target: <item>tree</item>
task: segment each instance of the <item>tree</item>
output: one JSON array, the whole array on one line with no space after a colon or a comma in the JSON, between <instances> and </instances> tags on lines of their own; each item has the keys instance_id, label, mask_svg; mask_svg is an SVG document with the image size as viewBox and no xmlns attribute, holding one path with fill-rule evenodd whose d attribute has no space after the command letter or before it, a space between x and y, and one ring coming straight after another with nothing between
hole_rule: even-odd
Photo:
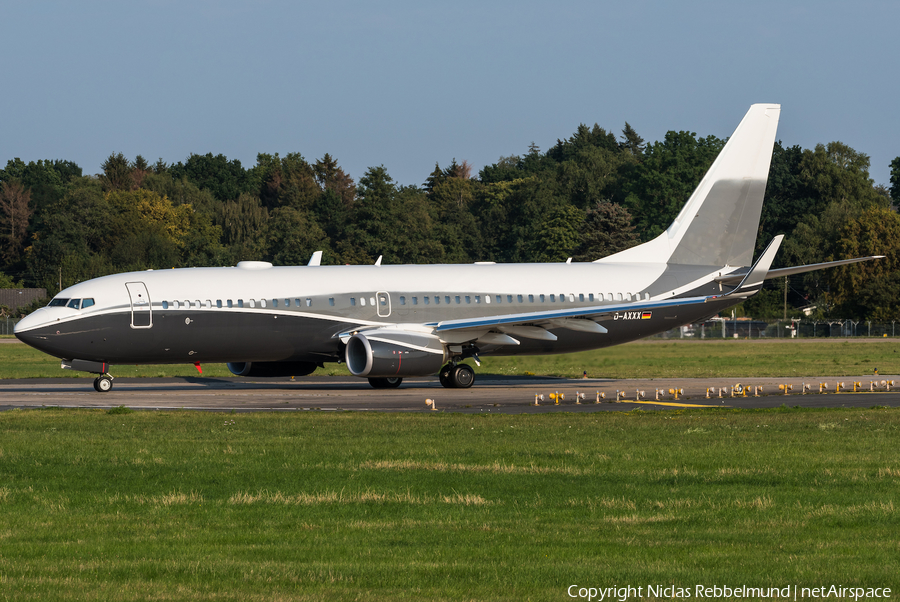
<instances>
[{"instance_id":1,"label":"tree","mask_svg":"<svg viewBox=\"0 0 900 602\"><path fill-rule=\"evenodd\" d=\"M593 261L629 248L640 243L640 239L635 232L630 213L623 206L607 201L601 201L588 211L580 231L580 242L574 253L575 261Z\"/></svg>"},{"instance_id":2,"label":"tree","mask_svg":"<svg viewBox=\"0 0 900 602\"><path fill-rule=\"evenodd\" d=\"M321 160L317 160L313 168L315 179L321 191L333 191L341 200L346 208L349 208L355 200L356 192L355 184L352 178L341 169L336 160L326 153Z\"/></svg>"},{"instance_id":3,"label":"tree","mask_svg":"<svg viewBox=\"0 0 900 602\"><path fill-rule=\"evenodd\" d=\"M234 201L227 201L221 204L214 221L221 227L223 244L227 246L233 264L242 260L262 260L267 254L267 232L268 212L266 208L262 206L258 198L248 193L243 193Z\"/></svg>"},{"instance_id":4,"label":"tree","mask_svg":"<svg viewBox=\"0 0 900 602\"><path fill-rule=\"evenodd\" d=\"M891 197L895 204L900 204L900 157L895 157L890 164L891 170L890 181L891 185L890 190Z\"/></svg>"},{"instance_id":5,"label":"tree","mask_svg":"<svg viewBox=\"0 0 900 602\"><path fill-rule=\"evenodd\" d=\"M839 314L848 317L865 317L876 320L895 320L900 318L900 215L886 208L873 206L863 211L857 218L846 220L839 232L835 245L835 258L886 255L884 259L837 267L829 270L830 298L838 307Z\"/></svg>"},{"instance_id":6,"label":"tree","mask_svg":"<svg viewBox=\"0 0 900 602\"><path fill-rule=\"evenodd\" d=\"M192 153L184 164L178 163L170 167L169 171L175 180L185 177L202 189L208 189L216 199L221 201L237 199L240 193L250 191L248 175L241 165L240 161L236 159L230 161L222 154L214 156L210 153L203 155L197 155Z\"/></svg>"},{"instance_id":7,"label":"tree","mask_svg":"<svg viewBox=\"0 0 900 602\"><path fill-rule=\"evenodd\" d=\"M307 212L288 206L273 209L268 230L268 243L269 255L272 262L278 265L305 265L315 251L330 251L329 242L325 234Z\"/></svg>"},{"instance_id":8,"label":"tree","mask_svg":"<svg viewBox=\"0 0 900 602\"><path fill-rule=\"evenodd\" d=\"M105 191L126 190L130 190L133 186L133 167L121 152L117 153L112 153L101 165L103 172L101 179Z\"/></svg>"},{"instance_id":9,"label":"tree","mask_svg":"<svg viewBox=\"0 0 900 602\"><path fill-rule=\"evenodd\" d=\"M17 259L21 253L31 214L30 202L31 194L21 183L15 180L0 182L0 222L4 226L3 235L4 242L3 249L4 260L8 263Z\"/></svg>"},{"instance_id":10,"label":"tree","mask_svg":"<svg viewBox=\"0 0 900 602\"><path fill-rule=\"evenodd\" d=\"M628 152L635 158L640 159L646 146L643 138L639 136L630 124L626 120L625 126L622 132L621 140L619 148Z\"/></svg>"},{"instance_id":11,"label":"tree","mask_svg":"<svg viewBox=\"0 0 900 602\"><path fill-rule=\"evenodd\" d=\"M552 210L547 217L538 224L534 224L534 232L530 240L529 248L531 261L540 262L550 262L563 261L572 256L579 243L579 233L583 225L585 218L584 212L570 205L564 205Z\"/></svg>"}]
</instances>

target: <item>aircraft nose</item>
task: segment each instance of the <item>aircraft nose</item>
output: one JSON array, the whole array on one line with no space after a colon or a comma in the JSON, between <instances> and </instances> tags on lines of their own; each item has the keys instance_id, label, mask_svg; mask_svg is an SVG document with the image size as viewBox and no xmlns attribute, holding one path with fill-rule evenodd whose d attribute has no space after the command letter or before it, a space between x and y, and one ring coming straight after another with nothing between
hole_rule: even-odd
<instances>
[{"instance_id":1,"label":"aircraft nose","mask_svg":"<svg viewBox=\"0 0 900 602\"><path fill-rule=\"evenodd\" d=\"M14 331L15 336L24 342L27 342L28 332L42 325L44 321L42 315L42 311L40 309L22 318L15 326Z\"/></svg>"}]
</instances>

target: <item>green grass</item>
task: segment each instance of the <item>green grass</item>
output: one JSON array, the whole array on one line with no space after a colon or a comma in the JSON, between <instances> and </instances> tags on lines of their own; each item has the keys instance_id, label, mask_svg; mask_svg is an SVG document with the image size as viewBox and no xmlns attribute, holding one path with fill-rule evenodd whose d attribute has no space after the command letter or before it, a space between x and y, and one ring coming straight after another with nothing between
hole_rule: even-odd
<instances>
[{"instance_id":1,"label":"green grass","mask_svg":"<svg viewBox=\"0 0 900 602\"><path fill-rule=\"evenodd\" d=\"M622 378L709 377L743 377L856 376L871 375L876 367L880 374L900 374L900 341L892 339L832 340L685 340L648 340L587 352L547 356L485 357L478 374L522 375L527 374L578 377L585 371L592 377ZM21 344L1 344L0 349L0 378L23 378L77 376L94 377L89 374L61 370L58 360ZM181 365L113 366L112 372L116 377L139 376L153 377L198 376L192 364ZM203 376L232 376L224 364L202 364ZM317 370L316 375L350 375L344 365L326 364L326 368Z\"/></svg>"},{"instance_id":2,"label":"green grass","mask_svg":"<svg viewBox=\"0 0 900 602\"><path fill-rule=\"evenodd\" d=\"M778 586L789 584L900 587L900 467L898 410L784 410L763 412L729 410L536 415L368 414L341 413L229 414L33 410L0 413L0 600L567 600L566 587L658 584Z\"/></svg>"}]
</instances>

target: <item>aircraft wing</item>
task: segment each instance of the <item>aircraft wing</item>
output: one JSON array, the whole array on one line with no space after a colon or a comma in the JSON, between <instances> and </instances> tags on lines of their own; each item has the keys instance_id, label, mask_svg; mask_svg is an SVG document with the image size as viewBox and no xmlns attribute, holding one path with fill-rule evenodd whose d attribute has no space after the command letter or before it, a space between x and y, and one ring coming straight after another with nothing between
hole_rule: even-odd
<instances>
[{"instance_id":1,"label":"aircraft wing","mask_svg":"<svg viewBox=\"0 0 900 602\"><path fill-rule=\"evenodd\" d=\"M560 328L602 334L608 332L596 320L612 319L627 312L633 315L639 313L649 319L653 310L681 306L702 304L719 297L713 296L640 301L619 304L511 314L451 320L424 324L433 329L433 332L448 342L463 342L474 339L501 344L519 344L511 336L547 340L556 340L555 336L546 329L551 328Z\"/></svg>"}]
</instances>

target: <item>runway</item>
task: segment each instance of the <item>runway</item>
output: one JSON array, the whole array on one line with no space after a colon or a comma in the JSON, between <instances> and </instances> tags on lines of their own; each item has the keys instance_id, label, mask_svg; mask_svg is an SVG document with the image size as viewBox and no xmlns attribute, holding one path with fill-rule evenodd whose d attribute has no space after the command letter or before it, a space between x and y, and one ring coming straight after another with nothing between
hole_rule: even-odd
<instances>
[{"instance_id":1,"label":"runway","mask_svg":"<svg viewBox=\"0 0 900 602\"><path fill-rule=\"evenodd\" d=\"M480 375L471 389L444 389L435 377L407 378L399 389L375 390L365 380L345 377L307 377L293 381L289 378L256 380L236 377L117 378L112 392L96 393L89 378L61 378L8 380L0 382L0 410L53 407L106 409L118 406L147 410L262 411L337 411L515 413L622 411L666 411L689 408L772 408L784 405L817 408L900 406L900 391L880 383L893 380L900 384L900 376L856 377L817 377L786 379L649 379L645 380L571 379L545 377ZM674 389L684 390L677 396L669 391ZM843 383L844 388L836 393L837 384ZM425 402L433 399L434 410ZM853 393L854 380L859 384ZM804 395L804 385L810 386Z\"/></svg>"}]
</instances>

